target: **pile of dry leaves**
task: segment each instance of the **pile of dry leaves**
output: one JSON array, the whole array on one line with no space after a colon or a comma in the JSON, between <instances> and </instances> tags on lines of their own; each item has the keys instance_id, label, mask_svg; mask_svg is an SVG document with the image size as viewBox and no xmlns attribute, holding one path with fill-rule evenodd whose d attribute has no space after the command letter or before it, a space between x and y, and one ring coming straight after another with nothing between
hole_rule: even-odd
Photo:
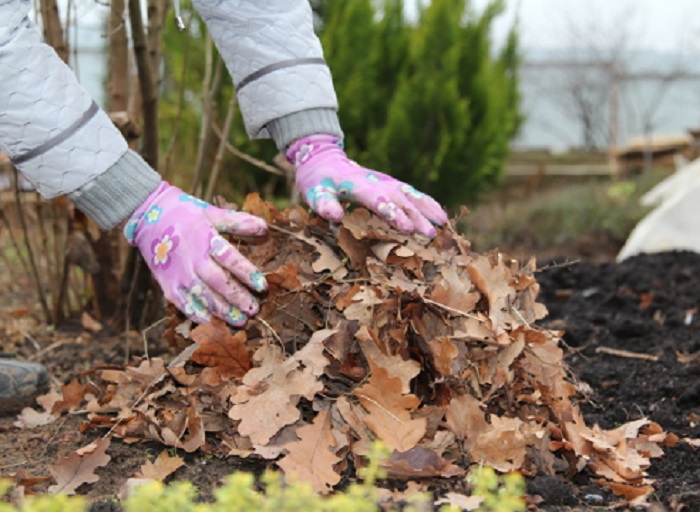
<instances>
[{"instance_id":1,"label":"pile of dry leaves","mask_svg":"<svg viewBox=\"0 0 700 512\"><path fill-rule=\"evenodd\" d=\"M45 413L24 412L26 422L51 419L69 410L86 410L85 429L100 427L129 443L145 439L193 452L199 450L219 456L256 457L275 461L280 470L311 481L318 492L329 492L360 465L373 440L380 438L393 453L386 467L395 478L452 477L463 475L470 464L485 464L504 472L575 474L586 467L628 502L642 503L653 489L644 475L652 457L662 456L661 446L674 444L676 439L645 419L609 431L585 424L576 401L578 390L564 363L559 334L533 325L547 313L535 299L538 291L533 261L524 267L495 251L484 256L470 251L469 243L448 228L431 241L398 233L362 208L354 209L341 224L333 226L296 208L281 212L255 195L249 197L244 209L266 219L272 227L270 237L241 245L241 250L264 271L270 284L260 312L243 330L233 331L220 322L194 327L175 315L166 335L183 350L173 362L145 358L125 368L97 368L89 379L77 380L43 400Z\"/></svg>"}]
</instances>

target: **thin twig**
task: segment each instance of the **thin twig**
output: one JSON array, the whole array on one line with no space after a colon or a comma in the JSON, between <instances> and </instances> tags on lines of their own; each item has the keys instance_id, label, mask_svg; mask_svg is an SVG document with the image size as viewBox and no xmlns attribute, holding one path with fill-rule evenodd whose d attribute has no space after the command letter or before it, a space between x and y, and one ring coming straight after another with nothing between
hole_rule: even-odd
<instances>
[{"instance_id":1,"label":"thin twig","mask_svg":"<svg viewBox=\"0 0 700 512\"><path fill-rule=\"evenodd\" d=\"M596 348L596 353L600 353L625 358L638 359L655 362L659 360L659 356L649 354L633 352L624 350L617 349L609 347L602 346Z\"/></svg>"},{"instance_id":2,"label":"thin twig","mask_svg":"<svg viewBox=\"0 0 700 512\"><path fill-rule=\"evenodd\" d=\"M172 134L165 153L164 164L162 173L163 179L169 179L170 164L174 149L178 136L178 131L184 115L185 105L186 81L187 75L190 71L189 63L191 51L190 50L190 30L185 30L184 35L183 64L178 91L178 103L175 118L172 124ZM185 25L189 28L192 18L192 14L190 13Z\"/></svg>"},{"instance_id":3,"label":"thin twig","mask_svg":"<svg viewBox=\"0 0 700 512\"><path fill-rule=\"evenodd\" d=\"M30 362L38 359L42 357L48 353L62 346L76 343L72 340L61 340L55 342L48 346L40 350L27 358Z\"/></svg>"},{"instance_id":4,"label":"thin twig","mask_svg":"<svg viewBox=\"0 0 700 512\"><path fill-rule=\"evenodd\" d=\"M31 270L37 287L38 296L47 322L51 322L52 320L46 296L44 292L34 256L34 252L29 237L29 232L20 199L20 194L19 183L17 173L15 169L15 201L22 230Z\"/></svg>"},{"instance_id":5,"label":"thin twig","mask_svg":"<svg viewBox=\"0 0 700 512\"><path fill-rule=\"evenodd\" d=\"M237 98L235 91L232 91L228 106L223 129L219 135L219 144L215 156L214 161L208 182L206 192L204 196L204 200L210 202L213 195L213 192L218 180L222 165L225 148L225 145L228 140L231 130L235 113L238 105Z\"/></svg>"},{"instance_id":6,"label":"thin twig","mask_svg":"<svg viewBox=\"0 0 700 512\"><path fill-rule=\"evenodd\" d=\"M258 316L257 320L261 323L269 330L272 335L278 342L283 350L284 352L285 348L284 343L280 336L279 336L269 323L262 318Z\"/></svg>"},{"instance_id":7,"label":"thin twig","mask_svg":"<svg viewBox=\"0 0 700 512\"><path fill-rule=\"evenodd\" d=\"M580 263L581 259L576 259L574 260L567 260L561 263L554 263L535 269L534 272L540 272L556 268L564 268L572 266L576 264Z\"/></svg>"},{"instance_id":8,"label":"thin twig","mask_svg":"<svg viewBox=\"0 0 700 512\"><path fill-rule=\"evenodd\" d=\"M229 141L225 140L224 143L224 148L235 156L265 171L275 175L284 176L288 175L285 171L275 166L271 165L244 152L232 145ZM221 137L222 131L215 122L212 122L212 129L217 136Z\"/></svg>"},{"instance_id":9,"label":"thin twig","mask_svg":"<svg viewBox=\"0 0 700 512\"><path fill-rule=\"evenodd\" d=\"M150 362L150 359L148 351L148 342L146 337L146 333L151 329L159 325L167 320L167 317L164 317L142 330L142 336L144 349L144 353L146 360ZM127 336L127 344L128 342L128 334Z\"/></svg>"},{"instance_id":10,"label":"thin twig","mask_svg":"<svg viewBox=\"0 0 700 512\"><path fill-rule=\"evenodd\" d=\"M436 306L447 311L461 315L467 317L479 320L481 320L481 318L477 316L461 310L454 308L450 307L425 297L421 297L421 300L426 303Z\"/></svg>"},{"instance_id":11,"label":"thin twig","mask_svg":"<svg viewBox=\"0 0 700 512\"><path fill-rule=\"evenodd\" d=\"M137 287L137 284L141 268L141 258L136 256L132 278L130 284L125 308L126 312L125 333L125 364L128 364L130 355L128 334L130 329L131 310L133 295Z\"/></svg>"}]
</instances>

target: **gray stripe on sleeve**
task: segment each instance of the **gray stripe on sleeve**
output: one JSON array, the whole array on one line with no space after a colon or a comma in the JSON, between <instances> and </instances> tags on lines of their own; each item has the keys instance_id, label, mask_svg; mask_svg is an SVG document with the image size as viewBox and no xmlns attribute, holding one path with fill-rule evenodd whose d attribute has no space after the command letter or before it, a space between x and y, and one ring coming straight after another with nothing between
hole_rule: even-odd
<instances>
[{"instance_id":1,"label":"gray stripe on sleeve","mask_svg":"<svg viewBox=\"0 0 700 512\"><path fill-rule=\"evenodd\" d=\"M242 88L268 74L283 69L303 65L326 65L325 59L320 57L313 58L301 58L282 61L269 65L258 70L245 77L235 86L236 91L240 91Z\"/></svg>"},{"instance_id":2,"label":"gray stripe on sleeve","mask_svg":"<svg viewBox=\"0 0 700 512\"><path fill-rule=\"evenodd\" d=\"M75 121L71 125L51 139L30 150L11 159L14 164L18 165L36 157L50 150L66 140L76 133L79 129L88 123L99 111L99 107L94 100L88 109Z\"/></svg>"}]
</instances>

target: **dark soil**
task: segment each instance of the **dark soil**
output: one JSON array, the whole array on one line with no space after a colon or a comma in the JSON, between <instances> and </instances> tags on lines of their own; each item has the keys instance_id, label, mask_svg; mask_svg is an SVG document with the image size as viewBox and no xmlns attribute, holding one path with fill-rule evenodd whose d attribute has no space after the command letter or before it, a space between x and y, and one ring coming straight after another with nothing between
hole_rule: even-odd
<instances>
[{"instance_id":1,"label":"dark soil","mask_svg":"<svg viewBox=\"0 0 700 512\"><path fill-rule=\"evenodd\" d=\"M597 265L585 262L553 267L542 271L536 276L541 286L540 299L549 308L549 316L541 323L545 328L565 330L563 338L570 348L567 360L577 378L589 385L592 391L589 402L582 404L587 423L613 428L625 422L645 417L680 437L699 438L700 431L700 254L679 252L636 256L619 264L607 263ZM670 510L700 510L700 451L681 443L653 462L648 472L655 481L655 498ZM573 497L586 503L586 493L594 500L601 491L589 486L574 489ZM658 361L611 355L605 349L615 349L658 357ZM556 492L552 500L561 499L563 504L570 501L564 492Z\"/></svg>"},{"instance_id":2,"label":"dark soil","mask_svg":"<svg viewBox=\"0 0 700 512\"><path fill-rule=\"evenodd\" d=\"M700 255L692 253L670 253L632 258L620 264L584 262L547 265L536 275L541 287L540 299L551 312L540 324L545 328L565 331L563 339L570 346L567 360L577 378L591 386L590 400L582 405L588 423L610 428L645 416L681 438L700 438ZM143 351L142 337L91 337L78 328L73 332L29 334L13 328L2 337L2 352L14 352L26 358L41 354L37 359L50 368L57 383L67 383L81 371L103 364L123 364L128 344L131 356ZM0 418L0 476L26 470L30 475L45 476L57 457L67 455L103 433L99 432L80 433L81 415L70 415L50 425L29 431L13 428L14 417ZM700 511L700 452L681 442L653 462L648 475L656 481L653 501L658 502L658 510L679 511ZM528 480L528 494L539 497L541 511L588 511L614 502L618 499L583 473L570 480L547 475ZM119 510L114 499L125 479L134 475L140 466L162 451L163 446L147 443L127 444L115 439L108 451L113 461L97 471L101 478L97 483L78 490L94 501L93 510ZM206 494L226 475L236 470L261 471L255 462L182 453L188 465L177 471L174 478L190 480ZM19 320L6 312L0 312L0 334ZM167 345L155 335L150 341L151 356L168 350ZM610 348L659 358L655 360L610 354ZM438 485L443 490L450 486L449 480ZM41 493L47 486L37 485L35 489Z\"/></svg>"}]
</instances>

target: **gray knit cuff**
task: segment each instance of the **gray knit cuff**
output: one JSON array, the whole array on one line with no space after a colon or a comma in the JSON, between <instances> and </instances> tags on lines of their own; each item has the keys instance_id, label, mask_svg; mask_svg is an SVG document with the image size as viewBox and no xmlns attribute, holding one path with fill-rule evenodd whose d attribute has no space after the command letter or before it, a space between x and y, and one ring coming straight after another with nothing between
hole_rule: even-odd
<instances>
[{"instance_id":1,"label":"gray knit cuff","mask_svg":"<svg viewBox=\"0 0 700 512\"><path fill-rule=\"evenodd\" d=\"M343 138L343 134L337 114L334 109L326 108L315 108L296 112L273 120L266 126L280 151L284 153L287 147L296 140L302 137L317 134L324 134L333 135Z\"/></svg>"},{"instance_id":2,"label":"gray knit cuff","mask_svg":"<svg viewBox=\"0 0 700 512\"><path fill-rule=\"evenodd\" d=\"M95 221L102 230L109 230L115 227L133 213L136 209L159 184L162 180L161 176L146 163L140 155L129 149L116 163L105 172L75 191L68 194L68 198L84 213Z\"/></svg>"}]
</instances>

